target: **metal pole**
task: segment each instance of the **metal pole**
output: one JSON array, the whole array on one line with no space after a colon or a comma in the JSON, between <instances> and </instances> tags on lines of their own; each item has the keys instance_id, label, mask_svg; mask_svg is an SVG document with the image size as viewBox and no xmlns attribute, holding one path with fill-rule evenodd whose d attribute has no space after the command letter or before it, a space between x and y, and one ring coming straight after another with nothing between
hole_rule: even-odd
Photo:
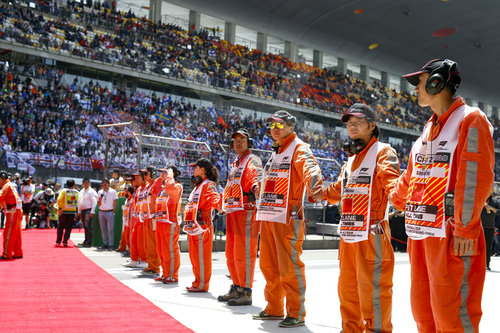
<instances>
[{"instance_id":1,"label":"metal pole","mask_svg":"<svg viewBox=\"0 0 500 333\"><path fill-rule=\"evenodd\" d=\"M104 174L104 178L107 178L108 164L109 145L110 141L109 138L106 138L106 144L105 157Z\"/></svg>"},{"instance_id":2,"label":"metal pole","mask_svg":"<svg viewBox=\"0 0 500 333\"><path fill-rule=\"evenodd\" d=\"M138 135L137 152L137 170L138 172L141 168L140 166L142 151L142 135L140 134Z\"/></svg>"},{"instance_id":3,"label":"metal pole","mask_svg":"<svg viewBox=\"0 0 500 333\"><path fill-rule=\"evenodd\" d=\"M326 211L327 205L323 205L323 219L322 223L325 224L326 222ZM325 238L325 226L323 226L322 231L322 237L324 241Z\"/></svg>"}]
</instances>

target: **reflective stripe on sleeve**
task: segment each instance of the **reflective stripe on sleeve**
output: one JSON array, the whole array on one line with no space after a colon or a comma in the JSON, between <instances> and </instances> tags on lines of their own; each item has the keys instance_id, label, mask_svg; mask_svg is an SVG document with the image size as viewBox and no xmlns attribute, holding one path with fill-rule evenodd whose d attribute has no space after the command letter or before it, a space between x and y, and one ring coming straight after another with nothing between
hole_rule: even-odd
<instances>
[{"instance_id":1,"label":"reflective stripe on sleeve","mask_svg":"<svg viewBox=\"0 0 500 333\"><path fill-rule=\"evenodd\" d=\"M477 183L478 163L474 161L465 161L466 165L466 176L464 189L464 193L462 215L461 220L462 224L466 227L472 219L473 212L475 203L475 198ZM467 152L474 153L478 153L478 147L479 133L478 129L474 127L470 127L468 131L467 140Z\"/></svg>"}]
</instances>

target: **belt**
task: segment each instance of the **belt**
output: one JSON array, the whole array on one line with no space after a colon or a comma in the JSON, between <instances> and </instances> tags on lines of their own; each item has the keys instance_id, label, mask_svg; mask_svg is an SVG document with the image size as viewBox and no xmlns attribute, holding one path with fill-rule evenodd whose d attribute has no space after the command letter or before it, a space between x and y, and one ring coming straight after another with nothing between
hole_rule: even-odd
<instances>
[{"instance_id":1,"label":"belt","mask_svg":"<svg viewBox=\"0 0 500 333\"><path fill-rule=\"evenodd\" d=\"M109 210L100 210L100 212L110 212L114 211L111 209Z\"/></svg>"},{"instance_id":2,"label":"belt","mask_svg":"<svg viewBox=\"0 0 500 333\"><path fill-rule=\"evenodd\" d=\"M90 208L86 208L88 209L82 209L79 211L88 211L92 209Z\"/></svg>"}]
</instances>

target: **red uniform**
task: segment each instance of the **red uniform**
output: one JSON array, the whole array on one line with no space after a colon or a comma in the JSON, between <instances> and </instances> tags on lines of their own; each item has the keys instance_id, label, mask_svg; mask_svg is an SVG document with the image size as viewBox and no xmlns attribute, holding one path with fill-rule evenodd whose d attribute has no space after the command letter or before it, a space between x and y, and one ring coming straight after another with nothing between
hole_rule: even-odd
<instances>
[{"instance_id":1,"label":"red uniform","mask_svg":"<svg viewBox=\"0 0 500 333\"><path fill-rule=\"evenodd\" d=\"M186 222L196 220L200 228L204 230L196 235L188 235L190 260L193 267L193 272L195 279L191 287L200 289L204 291L208 291L212 270L212 264L211 260L212 256L213 234L212 215L214 209L220 206L221 199L220 195L217 191L215 183L205 178L203 182L195 187L192 192L196 192L201 187L200 197L198 198L197 213L189 214L186 210L187 206L186 204L184 215L184 229L186 232ZM201 215L201 219L197 218Z\"/></svg>"},{"instance_id":2,"label":"red uniform","mask_svg":"<svg viewBox=\"0 0 500 333\"><path fill-rule=\"evenodd\" d=\"M250 193L260 180L262 175L262 164L260 158L248 151L233 163L230 175L240 179L239 184L236 182L227 185L224 193L225 207L228 200L232 200L233 204L228 206L234 208L224 208L228 212L227 216L226 239L226 261L234 286L245 288L252 288L256 260L258 247L258 238L260 230L260 221L256 221L256 207L255 202L248 202L248 196L244 193Z\"/></svg>"},{"instance_id":3,"label":"red uniform","mask_svg":"<svg viewBox=\"0 0 500 333\"><path fill-rule=\"evenodd\" d=\"M341 238L339 249L340 273L338 287L343 332L391 332L392 295L394 260L394 255L390 240L390 228L385 216L389 193L394 187L399 175L399 164L395 151L387 145L374 152L374 169L370 187L371 195L366 200L353 198L359 202L362 210L366 206L365 214L369 213L368 229L378 224L383 228L376 234L368 233L368 239L355 242L348 242ZM348 202L349 197L344 190L344 198L341 194L353 172L359 169L367 158L369 151L376 148L377 139L373 137L363 151L351 157L352 164L348 163L344 166L337 182L323 189L323 199L335 204L342 200L342 206L343 214L350 215L349 210L354 210ZM351 170L345 170L349 165Z\"/></svg>"},{"instance_id":4,"label":"red uniform","mask_svg":"<svg viewBox=\"0 0 500 333\"><path fill-rule=\"evenodd\" d=\"M6 221L5 228L3 232L3 248L2 257L9 259L16 258L23 258L22 243L22 225L21 227L23 211L22 210L22 203L16 189L10 180L6 180L0 191L0 207L3 207L6 217Z\"/></svg>"},{"instance_id":5,"label":"red uniform","mask_svg":"<svg viewBox=\"0 0 500 333\"><path fill-rule=\"evenodd\" d=\"M494 180L494 149L492 137L492 128L483 112L478 109L466 106L462 98L458 97L447 112L438 117L434 114L426 125L424 133L417 141L412 149L407 170L400 178L394 191L391 195L391 200L398 209L405 210L406 230L409 236L408 247L411 266L411 300L412 310L419 332L478 332L481 315L481 300L486 268L484 235L480 220L481 212L488 196ZM473 251L463 256L454 255L454 236L473 240ZM449 192L454 192L454 215L447 215L444 211L444 199L445 189ZM439 237L415 234L423 225L429 225L425 232L432 234L442 231L444 235ZM437 152L425 157L415 146ZM423 216L430 216L427 221L421 220ZM435 177L431 183L425 179Z\"/></svg>"},{"instance_id":6,"label":"red uniform","mask_svg":"<svg viewBox=\"0 0 500 333\"><path fill-rule=\"evenodd\" d=\"M180 253L179 240L180 228L178 218L181 197L183 190L183 186L178 182L171 178L166 180L163 189L157 197L156 202L156 213L155 217L157 229L157 251L160 257L163 278L177 281L180 264Z\"/></svg>"},{"instance_id":7,"label":"red uniform","mask_svg":"<svg viewBox=\"0 0 500 333\"><path fill-rule=\"evenodd\" d=\"M286 310L287 316L303 321L305 317L305 291L306 287L305 274L305 266L300 257L302 253L302 246L305 236L305 229L303 205L304 192L306 192L309 199L321 191L322 183L321 171L308 145L297 138L296 134L292 133L283 140L283 144L278 150L278 154L286 154L287 147L297 144L292 156L283 157L282 162L286 157L291 163L289 170L288 195L283 197L288 200L286 205L282 222L278 222L262 219L260 250L260 268L266 280L266 286L264 292L265 298L268 303L264 311L267 315L276 316L283 316L284 302L286 297ZM260 202L258 210L259 215L262 208L263 197L274 197L277 202L281 202L280 195L276 196L278 190L284 188L279 185L282 179L275 180L271 177L266 181L266 174L269 170L269 164L264 167L264 183L260 190ZM275 204L270 203L266 208Z\"/></svg>"}]
</instances>

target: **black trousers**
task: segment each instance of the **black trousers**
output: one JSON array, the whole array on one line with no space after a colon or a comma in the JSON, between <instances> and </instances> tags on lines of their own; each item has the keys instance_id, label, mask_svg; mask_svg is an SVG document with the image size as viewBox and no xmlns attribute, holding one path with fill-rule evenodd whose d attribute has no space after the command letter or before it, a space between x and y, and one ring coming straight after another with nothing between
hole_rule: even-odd
<instances>
[{"instance_id":1,"label":"black trousers","mask_svg":"<svg viewBox=\"0 0 500 333\"><path fill-rule=\"evenodd\" d=\"M82 210L80 213L80 219L83 226L85 230L85 237L84 244L89 245L91 245L92 239L92 220L90 219L90 215L91 209L86 209L88 210Z\"/></svg>"},{"instance_id":2,"label":"black trousers","mask_svg":"<svg viewBox=\"0 0 500 333\"><path fill-rule=\"evenodd\" d=\"M486 262L488 268L490 264L490 259L492 255L493 248L494 228L484 228L485 241L486 245Z\"/></svg>"},{"instance_id":3,"label":"black trousers","mask_svg":"<svg viewBox=\"0 0 500 333\"><path fill-rule=\"evenodd\" d=\"M57 229L57 238L56 243L59 244L61 243L61 240L63 240L63 244L67 244L68 240L69 240L72 228L74 222L75 214L70 214L64 213L59 216L59 221ZM63 230L64 232L64 239L63 236Z\"/></svg>"}]
</instances>

